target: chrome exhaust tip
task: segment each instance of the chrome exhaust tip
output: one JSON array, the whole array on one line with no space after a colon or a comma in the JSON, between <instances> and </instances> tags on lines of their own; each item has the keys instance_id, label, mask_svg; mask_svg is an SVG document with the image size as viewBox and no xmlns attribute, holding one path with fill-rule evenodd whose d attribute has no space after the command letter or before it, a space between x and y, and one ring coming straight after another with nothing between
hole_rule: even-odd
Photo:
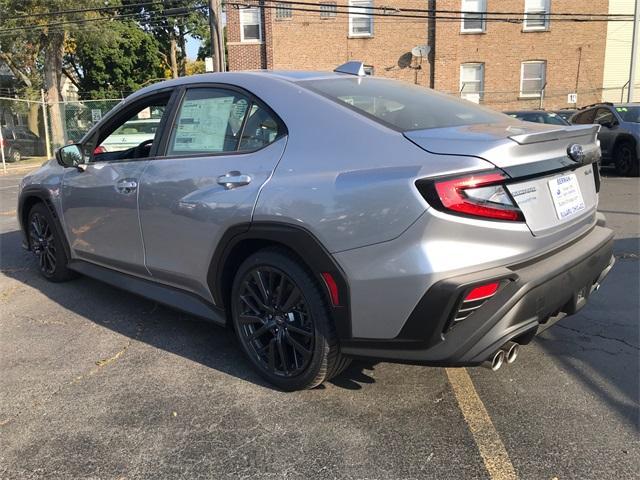
<instances>
[{"instance_id":1,"label":"chrome exhaust tip","mask_svg":"<svg viewBox=\"0 0 640 480\"><path fill-rule=\"evenodd\" d=\"M492 357L483 363L483 366L495 372L500 369L503 364L505 360L505 353L503 350L499 350L494 353Z\"/></svg>"},{"instance_id":2,"label":"chrome exhaust tip","mask_svg":"<svg viewBox=\"0 0 640 480\"><path fill-rule=\"evenodd\" d=\"M505 353L505 360L508 365L514 363L518 356L520 347L518 343L512 342L508 342L500 348Z\"/></svg>"}]
</instances>

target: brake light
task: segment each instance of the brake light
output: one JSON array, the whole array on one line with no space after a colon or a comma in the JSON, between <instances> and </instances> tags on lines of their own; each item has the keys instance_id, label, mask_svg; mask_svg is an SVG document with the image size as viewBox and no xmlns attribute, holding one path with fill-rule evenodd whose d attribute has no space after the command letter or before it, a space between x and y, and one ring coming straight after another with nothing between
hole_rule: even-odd
<instances>
[{"instance_id":1,"label":"brake light","mask_svg":"<svg viewBox=\"0 0 640 480\"><path fill-rule=\"evenodd\" d=\"M524 216L502 184L508 177L504 174L497 171L485 173L477 173L461 177L431 181L418 181L417 186L427 201L437 209L451 213L496 220L513 221L524 221Z\"/></svg>"},{"instance_id":2,"label":"brake light","mask_svg":"<svg viewBox=\"0 0 640 480\"><path fill-rule=\"evenodd\" d=\"M93 152L94 155L99 154L105 153L106 152L106 148L103 146L102 145L95 147L95 148Z\"/></svg>"},{"instance_id":3,"label":"brake light","mask_svg":"<svg viewBox=\"0 0 640 480\"><path fill-rule=\"evenodd\" d=\"M491 283L475 287L466 295L463 301L468 302L482 299L493 296L497 291L499 287L499 282L493 282Z\"/></svg>"}]
</instances>

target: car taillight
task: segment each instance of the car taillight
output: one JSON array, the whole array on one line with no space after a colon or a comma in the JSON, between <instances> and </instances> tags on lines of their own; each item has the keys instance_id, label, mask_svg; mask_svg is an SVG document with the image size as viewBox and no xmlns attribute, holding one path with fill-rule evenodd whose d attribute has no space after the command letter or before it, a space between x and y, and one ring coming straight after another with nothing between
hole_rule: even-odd
<instances>
[{"instance_id":1,"label":"car taillight","mask_svg":"<svg viewBox=\"0 0 640 480\"><path fill-rule=\"evenodd\" d=\"M95 148L93 152L94 155L99 154L105 153L106 152L106 148L103 146L102 145L95 147Z\"/></svg>"},{"instance_id":2,"label":"car taillight","mask_svg":"<svg viewBox=\"0 0 640 480\"><path fill-rule=\"evenodd\" d=\"M503 173L496 171L491 171L458 177L432 180L417 180L416 185L428 203L438 210L463 215L488 219L510 221L524 221L524 216L502 184L508 177Z\"/></svg>"}]
</instances>

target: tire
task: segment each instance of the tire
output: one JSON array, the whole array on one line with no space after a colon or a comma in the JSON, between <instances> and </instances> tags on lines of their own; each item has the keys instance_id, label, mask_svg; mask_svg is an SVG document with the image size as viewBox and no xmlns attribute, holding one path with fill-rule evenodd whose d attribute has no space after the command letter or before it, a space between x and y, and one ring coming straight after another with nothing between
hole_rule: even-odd
<instances>
[{"instance_id":1,"label":"tire","mask_svg":"<svg viewBox=\"0 0 640 480\"><path fill-rule=\"evenodd\" d=\"M629 141L624 141L617 145L614 152L614 161L617 173L622 176L628 176L637 177L639 174L640 167L634 144Z\"/></svg>"},{"instance_id":2,"label":"tire","mask_svg":"<svg viewBox=\"0 0 640 480\"><path fill-rule=\"evenodd\" d=\"M314 388L338 374L348 366L351 360L340 355L337 334L329 310L326 297L315 279L299 261L286 250L278 248L267 248L254 253L241 264L234 278L231 296L232 323L243 350L258 373L269 382L286 391L290 391Z\"/></svg>"},{"instance_id":3,"label":"tire","mask_svg":"<svg viewBox=\"0 0 640 480\"><path fill-rule=\"evenodd\" d=\"M7 162L12 163L16 163L20 161L22 157L20 151L16 149L12 149L6 160Z\"/></svg>"},{"instance_id":4,"label":"tire","mask_svg":"<svg viewBox=\"0 0 640 480\"><path fill-rule=\"evenodd\" d=\"M31 209L28 216L27 229L31 251L35 254L38 261L38 267L42 276L53 282L61 282L69 280L75 277L75 273L67 268L68 260L64 247L64 239L60 238L53 219L47 207L42 203L37 203Z\"/></svg>"}]
</instances>

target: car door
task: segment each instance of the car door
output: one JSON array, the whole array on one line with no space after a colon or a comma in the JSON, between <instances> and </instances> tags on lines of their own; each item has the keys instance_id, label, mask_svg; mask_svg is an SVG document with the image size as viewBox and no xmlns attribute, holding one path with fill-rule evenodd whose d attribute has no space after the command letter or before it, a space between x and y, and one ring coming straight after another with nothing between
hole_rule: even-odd
<instances>
[{"instance_id":1,"label":"car door","mask_svg":"<svg viewBox=\"0 0 640 480\"><path fill-rule=\"evenodd\" d=\"M162 146L164 155L150 161L142 179L140 190L140 220L145 248L146 266L155 279L193 292L213 302L207 282L209 263L219 240L230 226L250 223L259 190L273 172L284 150L286 142L286 127L269 107L245 91L229 86L192 87L184 91L175 111L171 129L167 128Z\"/></svg>"},{"instance_id":2,"label":"car door","mask_svg":"<svg viewBox=\"0 0 640 480\"><path fill-rule=\"evenodd\" d=\"M84 151L93 152L88 162L75 169L70 168L65 171L61 192L64 225L73 257L129 273L148 276L148 272L144 266L144 254L138 214L138 188L141 175L157 148L156 139L145 142L144 146L133 148L123 144L120 149L115 142L110 141L111 151L105 152L102 146L103 141L109 141L116 131L128 122L151 116L163 120L171 94L167 92L147 97L130 104L123 105L119 111L105 120L105 124L99 128L95 141L88 141L89 145L83 145Z\"/></svg>"},{"instance_id":3,"label":"car door","mask_svg":"<svg viewBox=\"0 0 640 480\"><path fill-rule=\"evenodd\" d=\"M608 108L601 107L597 110L594 119L594 123L599 124L601 128L598 134L598 138L600 142L603 157L610 158L613 153L613 149L615 138L619 125L612 111Z\"/></svg>"}]
</instances>

